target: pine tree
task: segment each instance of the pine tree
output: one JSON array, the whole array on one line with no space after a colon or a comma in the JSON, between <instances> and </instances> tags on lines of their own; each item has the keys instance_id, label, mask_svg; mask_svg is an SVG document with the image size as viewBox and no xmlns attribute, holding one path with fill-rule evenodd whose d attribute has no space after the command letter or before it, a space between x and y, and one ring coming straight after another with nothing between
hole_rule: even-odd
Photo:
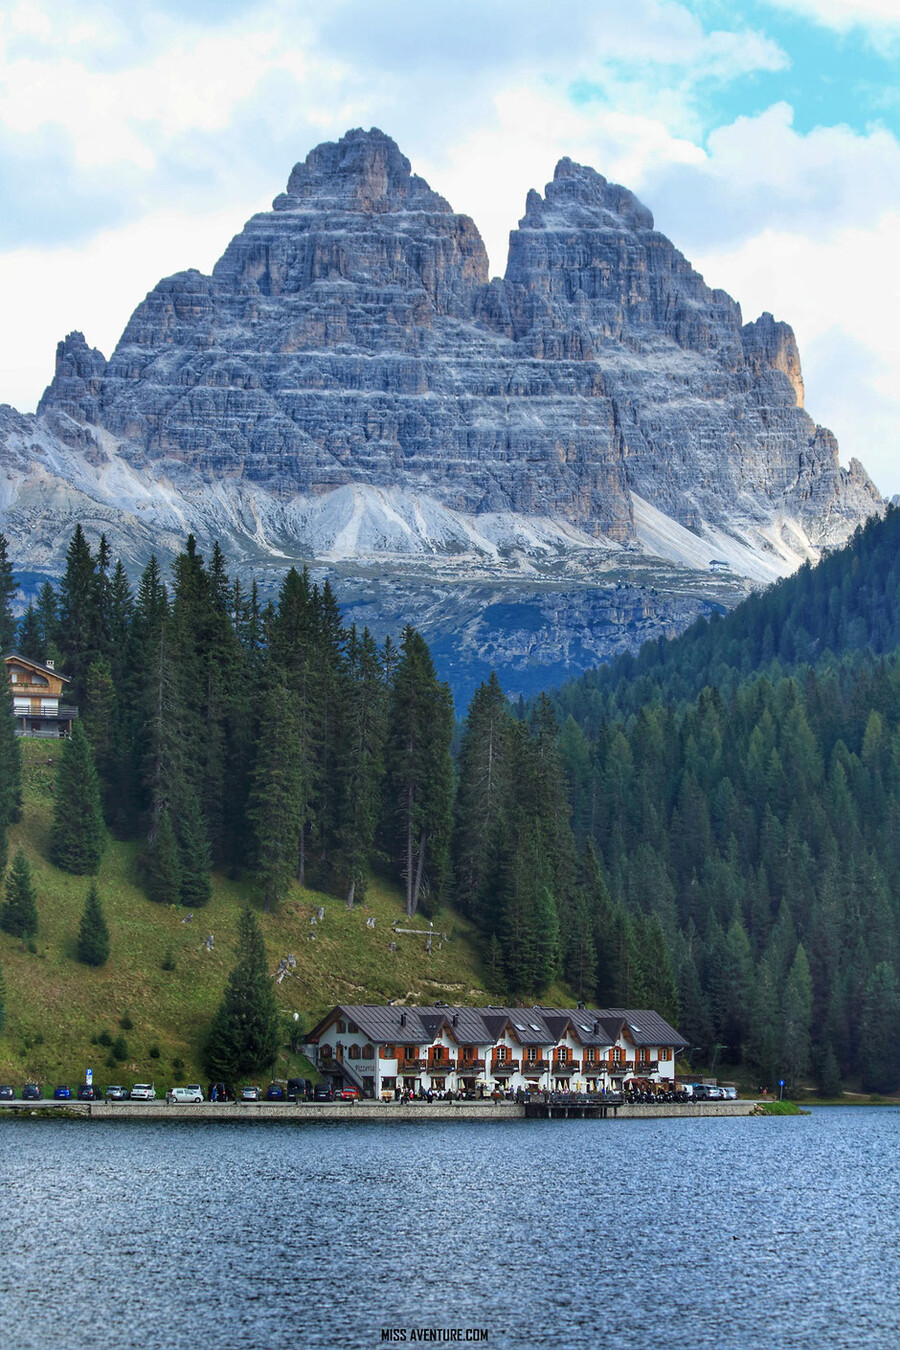
<instances>
[{"instance_id":1,"label":"pine tree","mask_svg":"<svg viewBox=\"0 0 900 1350\"><path fill-rule=\"evenodd\" d=\"M181 896L181 867L177 840L168 809L163 807L158 818L155 837L146 844L142 858L142 868L145 889L149 898L157 903L173 905L179 903Z\"/></svg>"},{"instance_id":2,"label":"pine tree","mask_svg":"<svg viewBox=\"0 0 900 1350\"><path fill-rule=\"evenodd\" d=\"M378 821L385 732L385 705L386 695L377 645L366 628L359 640L353 627L347 640L347 664L343 679L342 710L342 746L338 764L340 791L337 816L337 843L336 870L345 883L348 908L352 908L355 898L364 899Z\"/></svg>"},{"instance_id":3,"label":"pine tree","mask_svg":"<svg viewBox=\"0 0 900 1350\"><path fill-rule=\"evenodd\" d=\"M22 798L21 777L21 749L20 740L16 733L16 722L13 711L11 687L6 683L0 694L0 851L0 862L5 870L6 854L6 827L19 818Z\"/></svg>"},{"instance_id":4,"label":"pine tree","mask_svg":"<svg viewBox=\"0 0 900 1350\"><path fill-rule=\"evenodd\" d=\"M8 556L8 542L4 535L0 533L0 653L7 653L15 649L16 629L16 621L13 614L12 603L17 591L17 585Z\"/></svg>"},{"instance_id":5,"label":"pine tree","mask_svg":"<svg viewBox=\"0 0 900 1350\"><path fill-rule=\"evenodd\" d=\"M108 774L113 743L114 729L116 722L116 694L110 664L106 657L100 656L93 661L87 670L85 703L81 720L97 766L103 777Z\"/></svg>"},{"instance_id":6,"label":"pine tree","mask_svg":"<svg viewBox=\"0 0 900 1350\"><path fill-rule=\"evenodd\" d=\"M458 785L455 807L455 824L452 849L455 890L458 904L463 913L483 921L486 909L483 892L490 869L490 860L508 787L511 719L508 705L496 675L492 673L489 681L478 688L471 701L463 730L458 761Z\"/></svg>"},{"instance_id":7,"label":"pine tree","mask_svg":"<svg viewBox=\"0 0 900 1350\"><path fill-rule=\"evenodd\" d=\"M57 777L54 801L54 818L51 830L50 858L61 870L78 875L95 874L98 870L105 842L99 782L87 737L80 721L75 721L71 735L64 744Z\"/></svg>"},{"instance_id":8,"label":"pine tree","mask_svg":"<svg viewBox=\"0 0 900 1350\"><path fill-rule=\"evenodd\" d=\"M97 563L91 552L88 542L79 523L70 541L66 556L66 567L60 588L59 640L72 680L72 694L76 701L82 701L85 693L85 680L88 666L101 649L101 617Z\"/></svg>"},{"instance_id":9,"label":"pine tree","mask_svg":"<svg viewBox=\"0 0 900 1350\"><path fill-rule=\"evenodd\" d=\"M304 824L305 783L304 774L306 763L302 748L302 736L298 712L290 691L284 684L278 684L265 696L261 721L262 733L252 779L248 815L257 838L257 868L263 884L266 911L274 909L287 890L294 875L298 856L298 843Z\"/></svg>"},{"instance_id":10,"label":"pine tree","mask_svg":"<svg viewBox=\"0 0 900 1350\"><path fill-rule=\"evenodd\" d=\"M429 865L435 890L440 888L450 830L453 783L453 771L450 749L454 727L453 705L449 687L438 682L428 647L419 633L409 625L404 632L390 693L387 752L388 774L388 811L393 819L400 848L398 859L406 890L406 914L415 915L426 879L426 859Z\"/></svg>"},{"instance_id":11,"label":"pine tree","mask_svg":"<svg viewBox=\"0 0 900 1350\"><path fill-rule=\"evenodd\" d=\"M0 1033L2 1033L6 1017L6 985L2 967L0 967Z\"/></svg>"},{"instance_id":12,"label":"pine tree","mask_svg":"<svg viewBox=\"0 0 900 1350\"><path fill-rule=\"evenodd\" d=\"M893 1093L900 1085L900 991L894 966L885 960L877 965L867 981L863 992L861 1026L862 1066L862 1084L867 1091Z\"/></svg>"},{"instance_id":13,"label":"pine tree","mask_svg":"<svg viewBox=\"0 0 900 1350\"><path fill-rule=\"evenodd\" d=\"M244 1076L273 1068L278 1049L277 1011L274 983L268 971L264 939L256 916L248 906L240 915L238 935L238 959L227 983L223 999L211 1025L205 1048L205 1061L210 1077L234 1082Z\"/></svg>"},{"instance_id":14,"label":"pine tree","mask_svg":"<svg viewBox=\"0 0 900 1350\"><path fill-rule=\"evenodd\" d=\"M15 936L24 938L34 935L38 928L38 918L36 902L36 893L32 884L30 868L24 853L20 848L14 858L6 882L6 900L0 911L0 929Z\"/></svg>"},{"instance_id":15,"label":"pine tree","mask_svg":"<svg viewBox=\"0 0 900 1350\"><path fill-rule=\"evenodd\" d=\"M43 663L44 659L44 653L39 620L33 604L29 603L24 615L19 622L13 647L20 654L36 661Z\"/></svg>"},{"instance_id":16,"label":"pine tree","mask_svg":"<svg viewBox=\"0 0 900 1350\"><path fill-rule=\"evenodd\" d=\"M77 947L78 960L90 966L100 967L108 960L110 952L110 935L95 883L91 882L80 925Z\"/></svg>"},{"instance_id":17,"label":"pine tree","mask_svg":"<svg viewBox=\"0 0 900 1350\"><path fill-rule=\"evenodd\" d=\"M180 874L180 891L181 901L184 906L193 909L207 905L211 895L211 856L204 819L195 793L190 789L186 789L183 795L178 816L178 831Z\"/></svg>"},{"instance_id":18,"label":"pine tree","mask_svg":"<svg viewBox=\"0 0 900 1350\"><path fill-rule=\"evenodd\" d=\"M781 1008L781 1061L784 1077L790 1091L796 1089L810 1068L810 1040L812 1005L812 988L808 962L803 945L798 944L785 987Z\"/></svg>"},{"instance_id":19,"label":"pine tree","mask_svg":"<svg viewBox=\"0 0 900 1350\"><path fill-rule=\"evenodd\" d=\"M60 661L59 626L59 601L52 583L46 581L39 591L35 610L39 626L40 648L40 659L43 663L49 660Z\"/></svg>"}]
</instances>

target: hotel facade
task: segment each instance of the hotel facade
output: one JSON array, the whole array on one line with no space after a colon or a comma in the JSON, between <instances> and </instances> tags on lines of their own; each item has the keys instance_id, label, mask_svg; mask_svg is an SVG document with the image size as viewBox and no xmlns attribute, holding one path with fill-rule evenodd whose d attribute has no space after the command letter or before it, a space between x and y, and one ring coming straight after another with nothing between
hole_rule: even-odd
<instances>
[{"instance_id":1,"label":"hotel facade","mask_svg":"<svg viewBox=\"0 0 900 1350\"><path fill-rule=\"evenodd\" d=\"M421 1007L390 1005L337 1005L310 1032L304 1050L320 1072L337 1086L354 1086L364 1095L384 1099L402 1093L557 1091L597 1092L618 1091L631 1084L674 1087L676 1055L688 1042L654 1010L436 1005Z\"/></svg>"}]
</instances>

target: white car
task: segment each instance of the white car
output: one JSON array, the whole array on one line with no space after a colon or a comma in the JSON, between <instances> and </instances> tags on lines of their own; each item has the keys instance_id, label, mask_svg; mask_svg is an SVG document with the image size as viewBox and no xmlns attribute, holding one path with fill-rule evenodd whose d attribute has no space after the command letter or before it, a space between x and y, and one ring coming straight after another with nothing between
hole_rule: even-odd
<instances>
[{"instance_id":1,"label":"white car","mask_svg":"<svg viewBox=\"0 0 900 1350\"><path fill-rule=\"evenodd\" d=\"M135 1101L152 1101L156 1099L155 1087L151 1084L138 1083L131 1088L130 1095L130 1100Z\"/></svg>"},{"instance_id":2,"label":"white car","mask_svg":"<svg viewBox=\"0 0 900 1350\"><path fill-rule=\"evenodd\" d=\"M166 1095L167 1103L183 1104L187 1103L198 1104L204 1102L204 1095L200 1085L190 1085L182 1087L172 1087Z\"/></svg>"},{"instance_id":3,"label":"white car","mask_svg":"<svg viewBox=\"0 0 900 1350\"><path fill-rule=\"evenodd\" d=\"M709 1086L709 1100L724 1100L728 1097L724 1087L716 1086Z\"/></svg>"}]
</instances>

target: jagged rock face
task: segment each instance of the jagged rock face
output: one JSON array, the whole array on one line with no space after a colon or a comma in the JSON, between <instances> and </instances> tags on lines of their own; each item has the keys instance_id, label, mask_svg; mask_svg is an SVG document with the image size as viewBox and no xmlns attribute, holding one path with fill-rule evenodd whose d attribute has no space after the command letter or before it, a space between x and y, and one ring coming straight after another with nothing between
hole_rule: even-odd
<instances>
[{"instance_id":1,"label":"jagged rock face","mask_svg":"<svg viewBox=\"0 0 900 1350\"><path fill-rule=\"evenodd\" d=\"M59 348L56 375L41 404L111 431L131 465L178 461L210 484L228 478L258 485L280 499L354 483L426 492L447 507L467 513L506 512L565 519L590 535L625 543L633 540L632 489L691 530L739 514L763 522L782 509L814 521L822 508L854 523L876 497L840 471L834 447L802 410L802 379L793 334L768 315L742 328L740 307L723 292L710 290L629 191L564 158L543 197L530 191L525 215L511 238L506 279L488 284L486 254L475 226L416 176L394 143L380 132L355 132L316 149L294 169L273 210L251 218L208 277L189 271L162 281L137 309L108 365L75 334Z\"/></svg>"},{"instance_id":2,"label":"jagged rock face","mask_svg":"<svg viewBox=\"0 0 900 1350\"><path fill-rule=\"evenodd\" d=\"M209 277L192 270L163 280L138 306L108 363L75 332L59 345L54 377L34 419L0 420L6 476L4 530L25 543L49 536L52 511L34 532L35 479L56 511L69 490L69 513L90 506L123 556L138 559L151 538L163 552L190 528L207 543L218 536L234 558L340 558L422 555L463 562L467 582L475 559L526 571L548 565L556 581L574 556L625 548L703 568L695 543L755 580L790 570L822 544L837 544L882 502L859 464L841 470L834 438L804 412L800 361L792 331L767 314L745 326L738 303L706 285L629 191L564 158L542 196L533 190L511 242L506 278L491 280L478 229L414 174L394 142L380 131L356 131L315 149L290 174L286 190L234 238ZM30 458L34 470L20 492L8 475Z\"/></svg>"}]
</instances>

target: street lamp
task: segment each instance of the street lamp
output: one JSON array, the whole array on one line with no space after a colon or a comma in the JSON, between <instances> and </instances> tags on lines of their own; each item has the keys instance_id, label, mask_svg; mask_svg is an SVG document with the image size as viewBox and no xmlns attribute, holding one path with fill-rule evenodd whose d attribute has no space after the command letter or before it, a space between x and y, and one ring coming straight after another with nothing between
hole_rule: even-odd
<instances>
[{"instance_id":1,"label":"street lamp","mask_svg":"<svg viewBox=\"0 0 900 1350\"><path fill-rule=\"evenodd\" d=\"M711 1078L714 1073L715 1065L719 1050L729 1048L727 1045L720 1043L716 1043L714 1047L714 1053L710 1073Z\"/></svg>"}]
</instances>

